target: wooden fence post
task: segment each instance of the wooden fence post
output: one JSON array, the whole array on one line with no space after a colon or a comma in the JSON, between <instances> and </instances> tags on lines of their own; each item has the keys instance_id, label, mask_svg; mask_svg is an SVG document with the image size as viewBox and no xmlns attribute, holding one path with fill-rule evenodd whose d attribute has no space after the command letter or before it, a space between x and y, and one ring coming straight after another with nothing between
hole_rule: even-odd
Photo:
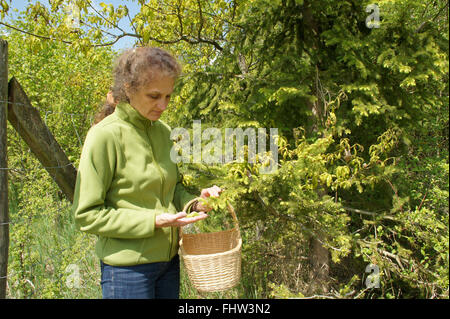
<instances>
[{"instance_id":1,"label":"wooden fence post","mask_svg":"<svg viewBox=\"0 0 450 319\"><path fill-rule=\"evenodd\" d=\"M0 299L6 299L7 275L9 240L9 223L8 200L8 181L7 158L7 104L8 98L8 45L7 41L0 39Z\"/></svg>"},{"instance_id":2,"label":"wooden fence post","mask_svg":"<svg viewBox=\"0 0 450 319\"><path fill-rule=\"evenodd\" d=\"M73 200L77 171L71 162L70 162L65 153L41 118L38 110L32 106L24 90L16 79L12 77L8 85L9 106L8 107L8 120L21 137L27 144L35 155L57 184L62 192L71 203Z\"/></svg>"}]
</instances>

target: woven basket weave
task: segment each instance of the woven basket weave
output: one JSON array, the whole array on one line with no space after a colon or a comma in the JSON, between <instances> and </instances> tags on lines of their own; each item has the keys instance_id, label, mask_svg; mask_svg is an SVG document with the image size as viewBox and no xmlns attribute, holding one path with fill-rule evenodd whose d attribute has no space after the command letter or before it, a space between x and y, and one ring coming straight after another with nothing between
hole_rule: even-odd
<instances>
[{"instance_id":1,"label":"woven basket weave","mask_svg":"<svg viewBox=\"0 0 450 319\"><path fill-rule=\"evenodd\" d=\"M241 252L242 240L240 234L238 221L233 207L229 204L226 205L233 218L234 224L234 228L228 230L208 233L190 234L184 234L181 226L180 229L180 254L182 258L189 278L192 284L198 291L205 292L214 292L226 290L235 287L239 282L241 274ZM184 211L185 211L196 198L185 205Z\"/></svg>"}]
</instances>

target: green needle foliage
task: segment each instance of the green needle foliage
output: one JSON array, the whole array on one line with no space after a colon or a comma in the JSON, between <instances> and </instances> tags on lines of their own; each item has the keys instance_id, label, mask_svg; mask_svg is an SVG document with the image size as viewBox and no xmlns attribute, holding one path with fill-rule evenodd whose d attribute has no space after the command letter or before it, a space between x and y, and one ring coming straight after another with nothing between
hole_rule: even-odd
<instances>
[{"instance_id":1,"label":"green needle foliage","mask_svg":"<svg viewBox=\"0 0 450 319\"><path fill-rule=\"evenodd\" d=\"M214 209L205 220L196 224L195 231L215 231L234 227L225 203L231 203L236 211L243 240L243 271L241 284L230 292L205 296L221 298L283 298L324 295L329 298L448 298L449 266L448 177L449 104L448 91L448 1L396 0L377 1L380 28L371 28L366 23L368 1L254 0L233 1L217 0L137 1L140 11L131 15L125 0L120 7L104 2L97 8L89 1L71 1L79 7L80 28L74 30L67 23L64 7L72 2L60 0L45 6L36 1L15 21L7 23L8 1L2 1L1 28L9 32L10 54L10 74L16 76L44 117L46 111L64 113L62 119L47 115L50 128L71 159L76 164L91 117L108 90L112 57L116 54L109 46L123 37L132 37L138 45L163 46L178 56L185 69L164 119L173 127L184 127L192 131L193 120L202 120L202 128L278 128L278 168L273 174L259 174L262 163L180 164L184 184L193 194L215 184L225 189L220 198L208 200ZM92 254L92 240L73 230L68 203L58 197L58 189L12 130L8 154L11 167L24 167L24 172L11 170L11 228L10 297L99 297L98 266ZM309 245L314 237L329 253L326 289L313 289L314 273L310 261L316 252ZM65 271L70 264L79 264L83 289L73 289L60 282L72 273ZM379 268L379 288L368 288L366 267L371 264ZM198 298L184 275L181 292L184 298ZM125 22L131 25L131 33L120 27ZM36 241L37 229L46 240ZM52 255L54 249L65 253Z\"/></svg>"}]
</instances>

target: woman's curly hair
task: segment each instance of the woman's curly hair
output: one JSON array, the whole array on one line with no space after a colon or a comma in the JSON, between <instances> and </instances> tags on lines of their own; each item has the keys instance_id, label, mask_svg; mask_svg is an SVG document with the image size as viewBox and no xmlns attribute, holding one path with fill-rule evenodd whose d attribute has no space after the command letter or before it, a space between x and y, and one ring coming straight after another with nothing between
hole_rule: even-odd
<instances>
[{"instance_id":1,"label":"woman's curly hair","mask_svg":"<svg viewBox=\"0 0 450 319\"><path fill-rule=\"evenodd\" d=\"M154 47L136 47L138 48L127 49L116 59L113 72L114 79L114 83L111 90L114 103L109 102L105 102L101 110L96 114L94 124L98 123L105 117L111 114L114 110L117 103L124 102L130 102L125 90L126 84L128 87L128 92L132 94L150 82L155 76L160 75L168 76L176 79L181 73L181 66L173 56L168 52L160 48Z\"/></svg>"}]
</instances>

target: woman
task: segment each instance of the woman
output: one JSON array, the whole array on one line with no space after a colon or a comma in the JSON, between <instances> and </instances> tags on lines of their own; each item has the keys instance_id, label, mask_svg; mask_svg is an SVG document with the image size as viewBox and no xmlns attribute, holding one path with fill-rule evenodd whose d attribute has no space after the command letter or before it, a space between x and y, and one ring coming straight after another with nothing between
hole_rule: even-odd
<instances>
[{"instance_id":1,"label":"woman","mask_svg":"<svg viewBox=\"0 0 450 319\"><path fill-rule=\"evenodd\" d=\"M116 104L114 112L95 124L88 132L82 152L78 171L73 208L76 222L81 230L98 236L96 252L101 261L101 282L103 298L179 298L179 286L178 227L204 219L211 209L196 201L190 209L199 212L198 216L188 218L182 210L186 203L196 197L185 190L181 182L177 166L170 160L170 150L173 144L170 138L170 128L158 119L168 106L175 82L181 71L179 64L168 52L158 48L142 47L125 51L116 61L112 94ZM219 196L221 188L214 186L201 191L200 197Z\"/></svg>"}]
</instances>

